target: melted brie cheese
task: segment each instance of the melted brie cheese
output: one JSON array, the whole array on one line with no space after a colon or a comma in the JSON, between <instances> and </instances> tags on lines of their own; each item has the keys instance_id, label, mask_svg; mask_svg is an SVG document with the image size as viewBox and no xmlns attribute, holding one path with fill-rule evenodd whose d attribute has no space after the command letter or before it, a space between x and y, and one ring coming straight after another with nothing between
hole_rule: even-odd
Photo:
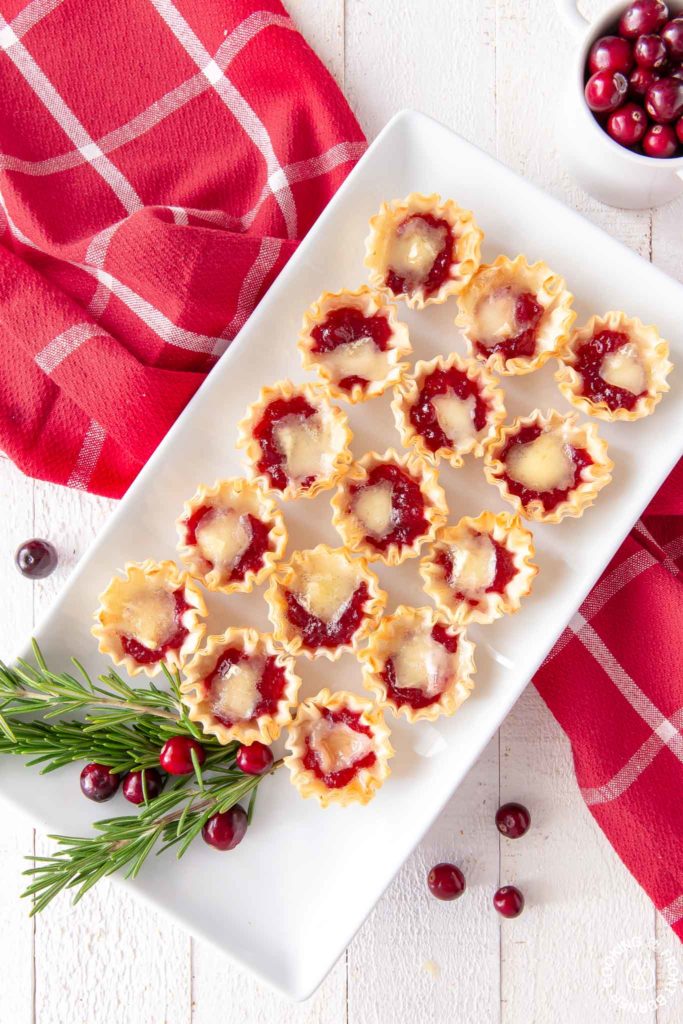
<instances>
[{"instance_id":1,"label":"melted brie cheese","mask_svg":"<svg viewBox=\"0 0 683 1024\"><path fill-rule=\"evenodd\" d=\"M468 532L458 539L457 546L453 546L450 551L453 566L449 581L454 590L472 598L481 597L492 583L495 577L497 559L495 546L488 535Z\"/></svg>"},{"instance_id":2,"label":"melted brie cheese","mask_svg":"<svg viewBox=\"0 0 683 1024\"><path fill-rule=\"evenodd\" d=\"M444 646L433 639L429 633L413 633L404 637L400 648L392 658L398 687L402 689L418 689L428 697L436 696L448 687L453 675L453 655L448 652Z\"/></svg>"},{"instance_id":3,"label":"melted brie cheese","mask_svg":"<svg viewBox=\"0 0 683 1024\"><path fill-rule=\"evenodd\" d=\"M366 734L358 732L344 723L334 722L321 717L314 724L309 735L309 745L317 756L321 771L326 775L350 768L372 751L372 738Z\"/></svg>"},{"instance_id":4,"label":"melted brie cheese","mask_svg":"<svg viewBox=\"0 0 683 1024\"><path fill-rule=\"evenodd\" d=\"M378 484L364 488L357 495L354 502L354 513L367 532L378 538L384 537L391 530L393 509L393 488L389 482L385 481Z\"/></svg>"},{"instance_id":5,"label":"melted brie cheese","mask_svg":"<svg viewBox=\"0 0 683 1024\"><path fill-rule=\"evenodd\" d=\"M445 435L452 441L458 443L475 436L477 432L474 423L476 400L472 394L463 400L450 390L443 394L434 396L431 401L436 413L438 423Z\"/></svg>"},{"instance_id":6,"label":"melted brie cheese","mask_svg":"<svg viewBox=\"0 0 683 1024\"><path fill-rule=\"evenodd\" d=\"M493 345L508 337L512 336L515 330L516 320L515 310L517 297L509 289L501 292L495 292L484 297L477 307L475 316L477 339L484 345L488 344Z\"/></svg>"},{"instance_id":7,"label":"melted brie cheese","mask_svg":"<svg viewBox=\"0 0 683 1024\"><path fill-rule=\"evenodd\" d=\"M303 581L302 587L297 596L310 613L325 622L330 622L337 618L344 610L353 596L357 586L357 579L355 574L335 571L334 573L316 573L308 575Z\"/></svg>"},{"instance_id":8,"label":"melted brie cheese","mask_svg":"<svg viewBox=\"0 0 683 1024\"><path fill-rule=\"evenodd\" d=\"M511 479L530 489L541 492L557 489L566 489L572 486L574 479L574 466L569 447L557 431L548 431L541 434L534 440L525 444L516 444L509 451L506 457L506 470Z\"/></svg>"},{"instance_id":9,"label":"melted brie cheese","mask_svg":"<svg viewBox=\"0 0 683 1024\"><path fill-rule=\"evenodd\" d=\"M645 370L639 358L637 346L632 343L627 343L604 357L599 372L603 380L610 385L623 389L635 395L640 394L647 389L647 379Z\"/></svg>"},{"instance_id":10,"label":"melted brie cheese","mask_svg":"<svg viewBox=\"0 0 683 1024\"><path fill-rule=\"evenodd\" d=\"M311 477L317 477L326 471L330 456L330 443L329 428L325 427L317 414L306 417L291 414L283 418L274 428L275 441L285 460L285 467L288 475L294 482Z\"/></svg>"},{"instance_id":11,"label":"melted brie cheese","mask_svg":"<svg viewBox=\"0 0 683 1024\"><path fill-rule=\"evenodd\" d=\"M404 223L401 232L393 234L388 250L387 259L388 267L407 280L420 281L427 277L436 258L443 247L447 236L447 230L444 226L436 227L419 218Z\"/></svg>"},{"instance_id":12,"label":"melted brie cheese","mask_svg":"<svg viewBox=\"0 0 683 1024\"><path fill-rule=\"evenodd\" d=\"M357 376L369 381L377 381L382 380L386 377L388 370L388 353L377 348L372 338L361 338L354 342L340 345L328 353L321 355L326 365L334 375L335 380L340 380L350 376Z\"/></svg>"},{"instance_id":13,"label":"melted brie cheese","mask_svg":"<svg viewBox=\"0 0 683 1024\"><path fill-rule=\"evenodd\" d=\"M242 515L234 510L222 510L204 517L195 530L197 543L203 556L215 566L232 568L248 548L252 539L252 532L248 516Z\"/></svg>"},{"instance_id":14,"label":"melted brie cheese","mask_svg":"<svg viewBox=\"0 0 683 1024\"><path fill-rule=\"evenodd\" d=\"M175 617L176 607L173 595L162 588L142 588L127 599L121 614L121 633L132 637L151 650L159 648L175 631Z\"/></svg>"},{"instance_id":15,"label":"melted brie cheese","mask_svg":"<svg viewBox=\"0 0 683 1024\"><path fill-rule=\"evenodd\" d=\"M263 674L264 662L262 658L252 658L232 665L225 675L213 682L212 687L213 702L211 707L214 712L231 721L248 720L252 717L260 698L258 685Z\"/></svg>"}]
</instances>

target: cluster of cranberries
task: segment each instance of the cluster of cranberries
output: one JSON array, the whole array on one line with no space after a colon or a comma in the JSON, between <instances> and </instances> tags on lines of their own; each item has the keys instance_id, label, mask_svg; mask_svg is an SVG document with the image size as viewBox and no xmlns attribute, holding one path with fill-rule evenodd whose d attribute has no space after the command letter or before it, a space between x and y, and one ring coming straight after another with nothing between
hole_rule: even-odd
<instances>
[{"instance_id":1,"label":"cluster of cranberries","mask_svg":"<svg viewBox=\"0 0 683 1024\"><path fill-rule=\"evenodd\" d=\"M222 851L234 849L244 837L247 827L247 814L240 805L235 805L226 812L214 814L205 824L202 830L202 837L207 844ZM181 776L194 772L194 759L201 766L206 758L206 751L198 741L186 735L177 735L166 741L159 755L160 766L166 775ZM97 763L90 763L83 768L80 777L80 784L83 795L96 802L103 802L113 797L121 784L121 776L111 772L107 766ZM130 772L123 780L122 791L125 798L136 806L145 802L145 792L148 800L158 796L163 788L165 775L154 767ZM266 773L274 763L271 749L258 741L249 745L240 745L236 757L236 766L246 774L259 776Z\"/></svg>"},{"instance_id":2,"label":"cluster of cranberries","mask_svg":"<svg viewBox=\"0 0 683 1024\"><path fill-rule=\"evenodd\" d=\"M594 43L589 53L585 91L586 102L609 135L622 146L655 158L669 158L683 154L683 16L670 18L668 6L663 0L635 0L621 15L615 34L603 36Z\"/></svg>"},{"instance_id":3,"label":"cluster of cranberries","mask_svg":"<svg viewBox=\"0 0 683 1024\"><path fill-rule=\"evenodd\" d=\"M464 893L466 886L464 874L456 865L444 862L436 865L428 872L427 884L430 891L436 898L446 901L457 899ZM527 833L531 821L528 809L519 803L510 802L500 807L495 816L496 825L501 834L511 839L517 839ZM493 895L493 906L503 917L510 918L518 917L524 909L524 895L514 886L506 885L499 888Z\"/></svg>"}]
</instances>

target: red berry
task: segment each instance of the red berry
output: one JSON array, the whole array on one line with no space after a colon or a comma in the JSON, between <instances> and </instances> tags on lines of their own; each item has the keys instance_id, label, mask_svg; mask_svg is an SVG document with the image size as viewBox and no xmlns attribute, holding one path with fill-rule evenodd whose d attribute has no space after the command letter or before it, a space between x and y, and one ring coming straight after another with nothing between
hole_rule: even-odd
<instances>
[{"instance_id":1,"label":"red berry","mask_svg":"<svg viewBox=\"0 0 683 1024\"><path fill-rule=\"evenodd\" d=\"M658 124L650 127L643 139L643 149L646 155L657 158L669 158L675 155L678 148L678 142L675 130L671 125L666 125Z\"/></svg>"},{"instance_id":2,"label":"red berry","mask_svg":"<svg viewBox=\"0 0 683 1024\"><path fill-rule=\"evenodd\" d=\"M672 66L669 72L669 77L676 78L683 81L683 63L679 63L679 64Z\"/></svg>"},{"instance_id":3,"label":"red berry","mask_svg":"<svg viewBox=\"0 0 683 1024\"><path fill-rule=\"evenodd\" d=\"M207 820L202 829L202 837L207 844L221 851L233 850L242 840L247 830L247 814L240 805L236 805L225 812L215 814Z\"/></svg>"},{"instance_id":4,"label":"red berry","mask_svg":"<svg viewBox=\"0 0 683 1024\"><path fill-rule=\"evenodd\" d=\"M638 99L643 100L649 87L660 77L656 72L651 69L638 66L632 72L629 79L629 93Z\"/></svg>"},{"instance_id":5,"label":"red berry","mask_svg":"<svg viewBox=\"0 0 683 1024\"><path fill-rule=\"evenodd\" d=\"M89 799L98 802L106 801L114 795L119 787L120 775L111 773L109 767L96 763L89 763L83 769L80 776L80 785L83 795Z\"/></svg>"},{"instance_id":6,"label":"red berry","mask_svg":"<svg viewBox=\"0 0 683 1024\"><path fill-rule=\"evenodd\" d=\"M273 763L273 754L269 747L264 744L257 741L249 745L241 745L236 756L236 762L239 769L246 774L258 776L266 773L271 767Z\"/></svg>"},{"instance_id":7,"label":"red berry","mask_svg":"<svg viewBox=\"0 0 683 1024\"><path fill-rule=\"evenodd\" d=\"M657 35L641 35L636 41L634 48L634 54L637 64L646 68L662 68L668 59L667 49L661 37Z\"/></svg>"},{"instance_id":8,"label":"red berry","mask_svg":"<svg viewBox=\"0 0 683 1024\"><path fill-rule=\"evenodd\" d=\"M677 122L675 128L676 133L679 141L683 144L683 116Z\"/></svg>"},{"instance_id":9,"label":"red berry","mask_svg":"<svg viewBox=\"0 0 683 1024\"><path fill-rule=\"evenodd\" d=\"M167 740L160 753L159 759L161 767L170 775L185 775L194 771L191 754L194 750L199 765L204 763L206 756L205 750L198 741L188 736L178 735Z\"/></svg>"},{"instance_id":10,"label":"red berry","mask_svg":"<svg viewBox=\"0 0 683 1024\"><path fill-rule=\"evenodd\" d=\"M619 34L628 38L635 38L643 34L654 33L665 23L669 15L668 6L661 0L635 0L622 15L619 22Z\"/></svg>"},{"instance_id":11,"label":"red berry","mask_svg":"<svg viewBox=\"0 0 683 1024\"><path fill-rule=\"evenodd\" d=\"M671 58L679 61L683 60L683 17L677 17L668 22L661 32L661 36Z\"/></svg>"},{"instance_id":12,"label":"red berry","mask_svg":"<svg viewBox=\"0 0 683 1024\"><path fill-rule=\"evenodd\" d=\"M607 124L608 134L621 145L627 147L635 145L642 140L648 126L647 118L643 108L632 102L628 102L610 115Z\"/></svg>"},{"instance_id":13,"label":"red berry","mask_svg":"<svg viewBox=\"0 0 683 1024\"><path fill-rule=\"evenodd\" d=\"M621 103L625 97L628 87L628 82L625 76L618 72L600 71L591 76L585 86L585 96L587 104L593 112L604 113L615 110Z\"/></svg>"},{"instance_id":14,"label":"red berry","mask_svg":"<svg viewBox=\"0 0 683 1024\"><path fill-rule=\"evenodd\" d=\"M599 38L592 46L589 55L588 64L590 72L594 73L603 70L615 72L621 72L627 74L633 66L633 56L631 46L627 40L617 36L612 35Z\"/></svg>"},{"instance_id":15,"label":"red berry","mask_svg":"<svg viewBox=\"0 0 683 1024\"><path fill-rule=\"evenodd\" d=\"M496 813L495 820L498 830L505 836L512 839L518 838L524 835L528 830L530 826L530 814L526 807L518 803L511 802L501 806Z\"/></svg>"},{"instance_id":16,"label":"red berry","mask_svg":"<svg viewBox=\"0 0 683 1024\"><path fill-rule=\"evenodd\" d=\"M683 81L672 77L660 79L651 85L647 91L645 104L648 113L653 120L662 123L666 123L676 120L683 112Z\"/></svg>"},{"instance_id":17,"label":"red berry","mask_svg":"<svg viewBox=\"0 0 683 1024\"><path fill-rule=\"evenodd\" d=\"M465 890L466 886L465 877L458 867L449 863L439 863L429 871L427 879L428 887L433 896L441 900L448 901L459 898Z\"/></svg>"},{"instance_id":18,"label":"red berry","mask_svg":"<svg viewBox=\"0 0 683 1024\"><path fill-rule=\"evenodd\" d=\"M22 575L30 579L42 579L51 574L56 567L58 561L57 552L51 543L42 539L34 538L22 544L15 553L15 564Z\"/></svg>"},{"instance_id":19,"label":"red berry","mask_svg":"<svg viewBox=\"0 0 683 1024\"><path fill-rule=\"evenodd\" d=\"M153 799L160 794L163 787L163 781L160 772L153 768L133 771L128 774L124 780L122 790L124 798L137 806L144 802L146 790L148 800ZM143 787L143 774L144 776L144 790Z\"/></svg>"},{"instance_id":20,"label":"red berry","mask_svg":"<svg viewBox=\"0 0 683 1024\"><path fill-rule=\"evenodd\" d=\"M524 908L524 899L523 895L516 887L507 885L502 887L497 890L493 897L493 904L495 908L503 917L510 918L516 918L521 914Z\"/></svg>"}]
</instances>

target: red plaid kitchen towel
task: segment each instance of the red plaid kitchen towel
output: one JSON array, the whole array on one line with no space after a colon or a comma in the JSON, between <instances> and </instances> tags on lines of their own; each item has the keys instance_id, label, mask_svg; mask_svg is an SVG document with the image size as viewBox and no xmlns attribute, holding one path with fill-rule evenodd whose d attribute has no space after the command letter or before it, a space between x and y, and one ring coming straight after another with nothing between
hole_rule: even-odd
<instances>
[{"instance_id":1,"label":"red plaid kitchen towel","mask_svg":"<svg viewBox=\"0 0 683 1024\"><path fill-rule=\"evenodd\" d=\"M276 0L78 0L1 0L0 237L0 446L27 474L110 496L120 496L138 472L363 151L366 142L340 91Z\"/></svg>"},{"instance_id":2,"label":"red plaid kitchen towel","mask_svg":"<svg viewBox=\"0 0 683 1024\"><path fill-rule=\"evenodd\" d=\"M364 139L342 96L276 0L109 0L105 6L88 0L0 0L1 87L0 148L0 445L28 474L115 497L123 493L364 149ZM677 932L683 936L683 736L681 560L683 556L683 473L679 467L604 574L537 676L539 690L572 741L577 775L588 805L621 857Z\"/></svg>"}]
</instances>

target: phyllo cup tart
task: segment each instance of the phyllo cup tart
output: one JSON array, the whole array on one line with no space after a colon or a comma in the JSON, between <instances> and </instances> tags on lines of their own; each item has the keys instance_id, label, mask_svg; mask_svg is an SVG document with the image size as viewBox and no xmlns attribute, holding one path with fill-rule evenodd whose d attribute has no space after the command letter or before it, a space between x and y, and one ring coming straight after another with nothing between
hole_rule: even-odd
<instances>
[{"instance_id":1,"label":"phyllo cup tart","mask_svg":"<svg viewBox=\"0 0 683 1024\"><path fill-rule=\"evenodd\" d=\"M333 803L344 806L354 803L367 804L391 772L387 761L395 754L389 740L390 731L385 722L382 710L367 699L350 692L341 691L333 694L325 688L314 697L302 702L289 729L286 744L289 755L283 760L290 772L291 781L303 798L315 797L324 808Z\"/></svg>"},{"instance_id":2,"label":"phyllo cup tart","mask_svg":"<svg viewBox=\"0 0 683 1024\"><path fill-rule=\"evenodd\" d=\"M303 654L310 658L322 656L335 661L343 652L355 650L360 642L375 628L386 602L386 595L379 587L378 579L363 559L353 559L343 548L333 549L321 543L316 548L294 552L289 560L276 568L265 595L276 640L292 654Z\"/></svg>"},{"instance_id":3,"label":"phyllo cup tart","mask_svg":"<svg viewBox=\"0 0 683 1024\"><path fill-rule=\"evenodd\" d=\"M669 387L666 379L672 368L668 359L669 347L654 326L645 326L639 319L627 317L623 312L611 311L602 316L593 316L582 329L574 331L561 357L563 363L556 376L562 394L579 410L603 420L635 420L650 415Z\"/></svg>"},{"instance_id":4,"label":"phyllo cup tart","mask_svg":"<svg viewBox=\"0 0 683 1024\"><path fill-rule=\"evenodd\" d=\"M537 409L528 416L516 418L511 425L500 428L495 437L487 441L484 466L487 480L498 487L503 498L512 504L526 519L555 524L568 516L579 517L594 501L599 491L610 481L613 464L607 453L607 444L598 434L595 425L578 423L576 413L565 416L554 410L544 414Z\"/></svg>"},{"instance_id":5,"label":"phyllo cup tart","mask_svg":"<svg viewBox=\"0 0 683 1024\"><path fill-rule=\"evenodd\" d=\"M284 500L302 497L313 498L321 491L334 486L352 459L349 446L352 438L345 413L328 401L321 385L296 385L287 379L272 386L263 388L257 401L250 406L238 429L238 446L245 449L251 475L266 488L276 491Z\"/></svg>"},{"instance_id":6,"label":"phyllo cup tart","mask_svg":"<svg viewBox=\"0 0 683 1024\"><path fill-rule=\"evenodd\" d=\"M404 299L410 308L421 309L431 303L443 303L448 297L461 291L479 266L483 235L470 211L463 209L453 200L442 200L437 194L427 195L412 193L402 200L398 199L383 203L379 211L370 221L370 233L366 240L365 265L369 268L371 284L375 287L388 290L398 299Z\"/></svg>"},{"instance_id":7,"label":"phyllo cup tart","mask_svg":"<svg viewBox=\"0 0 683 1024\"><path fill-rule=\"evenodd\" d=\"M240 478L216 481L212 487L201 485L191 499L185 502L183 515L176 522L179 538L178 547L181 559L192 576L200 580L209 590L230 593L236 591L249 592L266 578L283 555L288 537L282 515L273 500L256 484Z\"/></svg>"},{"instance_id":8,"label":"phyllo cup tart","mask_svg":"<svg viewBox=\"0 0 683 1024\"><path fill-rule=\"evenodd\" d=\"M419 565L425 591L434 601L441 612L454 624L489 623L502 616L519 610L522 599L530 593L538 568L532 561L534 554L533 536L521 524L516 515L486 511L475 517L464 516L456 525L439 531L436 541Z\"/></svg>"},{"instance_id":9,"label":"phyllo cup tart","mask_svg":"<svg viewBox=\"0 0 683 1024\"><path fill-rule=\"evenodd\" d=\"M205 624L200 620L207 615L207 609L199 587L171 561L156 562L147 560L141 563L126 563L123 576L114 576L103 593L99 596L100 606L95 614L96 624L91 631L98 640L100 652L108 655L131 676L142 672L149 676L157 674L164 666L171 671L181 668L198 646L205 632Z\"/></svg>"},{"instance_id":10,"label":"phyllo cup tart","mask_svg":"<svg viewBox=\"0 0 683 1024\"><path fill-rule=\"evenodd\" d=\"M364 686L371 691L378 704L386 704L397 715L403 714L410 723L424 719L433 721L441 715L452 716L473 689L472 675L475 671L474 646L461 631L441 617L431 608L413 608L399 605L394 614L384 618L370 639L369 646L359 654L362 665Z\"/></svg>"},{"instance_id":11,"label":"phyllo cup tart","mask_svg":"<svg viewBox=\"0 0 683 1024\"><path fill-rule=\"evenodd\" d=\"M404 445L412 448L432 465L437 465L440 458L445 458L455 469L463 466L463 455L470 453L476 456L483 455L483 442L494 433L505 418L504 396L494 377L478 362L463 359L455 353L447 357L439 356L429 362L419 360L411 374L405 376L396 390L392 406L396 425Z\"/></svg>"},{"instance_id":12,"label":"phyllo cup tart","mask_svg":"<svg viewBox=\"0 0 683 1024\"><path fill-rule=\"evenodd\" d=\"M323 379L331 396L355 403L378 396L399 381L408 364L400 361L412 351L407 325L397 320L395 306L387 304L382 293L362 287L355 291L325 292L305 313L298 344L304 368L316 370Z\"/></svg>"},{"instance_id":13,"label":"phyllo cup tart","mask_svg":"<svg viewBox=\"0 0 683 1024\"><path fill-rule=\"evenodd\" d=\"M563 348L576 315L572 309L573 295L567 290L564 279L552 271L542 260L530 265L525 256L519 255L512 260L501 254L491 265L482 265L458 299L459 312L455 322L463 331L471 354L488 365L491 371L506 374L525 374L538 369Z\"/></svg>"},{"instance_id":14,"label":"phyllo cup tart","mask_svg":"<svg viewBox=\"0 0 683 1024\"><path fill-rule=\"evenodd\" d=\"M282 729L291 722L290 706L295 705L301 681L294 671L294 660L275 645L271 636L248 628L229 628L224 634L209 637L205 646L188 665L181 689L183 702L189 710L188 719L201 725L204 733L216 737L222 745L235 741L248 744L258 741L270 744L278 738Z\"/></svg>"},{"instance_id":15,"label":"phyllo cup tart","mask_svg":"<svg viewBox=\"0 0 683 1024\"><path fill-rule=\"evenodd\" d=\"M333 522L346 547L370 560L380 560L389 565L398 565L406 559L417 556L423 544L432 539L446 520L448 512L444 491L439 484L436 470L421 458L413 454L399 455L393 448L380 454L371 451L351 466L332 500Z\"/></svg>"}]
</instances>

